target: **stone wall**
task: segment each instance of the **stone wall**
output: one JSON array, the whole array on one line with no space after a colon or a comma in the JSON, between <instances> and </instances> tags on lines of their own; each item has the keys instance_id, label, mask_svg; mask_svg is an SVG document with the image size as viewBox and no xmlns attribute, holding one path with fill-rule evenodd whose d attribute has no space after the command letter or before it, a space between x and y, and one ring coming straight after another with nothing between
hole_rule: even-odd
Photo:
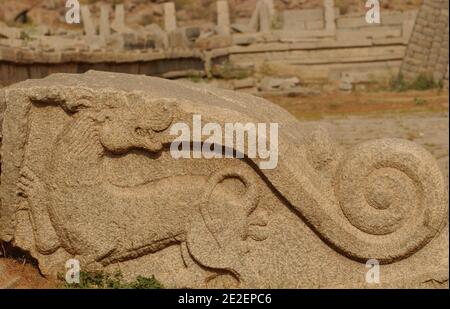
<instances>
[{"instance_id":1,"label":"stone wall","mask_svg":"<svg viewBox=\"0 0 450 309\"><path fill-rule=\"evenodd\" d=\"M365 15L341 15L336 10L332 22L326 20L323 9L311 9L309 10L293 10L283 13L283 17L285 26L279 30L273 30L270 35L266 35L266 42L255 42L246 46L234 46L230 48L230 60L234 63L240 65L276 65L280 65L302 79L306 83L324 83L338 81L345 75L350 75L354 83L370 82L378 78L385 79L398 74L412 30L417 11L408 11L402 12L392 11L383 13L381 24L375 25L366 24ZM335 27L325 27L331 23L335 23ZM237 33L236 37L245 36Z\"/></svg>"},{"instance_id":2,"label":"stone wall","mask_svg":"<svg viewBox=\"0 0 450 309\"><path fill-rule=\"evenodd\" d=\"M449 0L424 0L416 21L405 58L402 65L401 71L404 77L408 80L412 80L421 74L425 74L433 78L438 81L447 80L448 84L448 68L449 60L448 56L449 50Z\"/></svg>"}]
</instances>

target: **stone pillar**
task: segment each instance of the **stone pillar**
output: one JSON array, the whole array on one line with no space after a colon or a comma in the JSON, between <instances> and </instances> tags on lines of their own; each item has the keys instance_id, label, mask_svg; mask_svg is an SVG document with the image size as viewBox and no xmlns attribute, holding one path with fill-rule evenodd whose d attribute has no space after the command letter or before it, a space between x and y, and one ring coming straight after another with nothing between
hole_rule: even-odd
<instances>
[{"instance_id":1,"label":"stone pillar","mask_svg":"<svg viewBox=\"0 0 450 309\"><path fill-rule=\"evenodd\" d=\"M167 2L169 3L164 3L164 27L166 32L169 33L177 29L176 18L175 4L172 2Z\"/></svg>"},{"instance_id":2,"label":"stone pillar","mask_svg":"<svg viewBox=\"0 0 450 309\"><path fill-rule=\"evenodd\" d=\"M324 0L324 9L325 25L325 29L331 31L335 31L336 29L336 18L335 13L334 0Z\"/></svg>"},{"instance_id":3,"label":"stone pillar","mask_svg":"<svg viewBox=\"0 0 450 309\"><path fill-rule=\"evenodd\" d=\"M249 26L249 30L253 32L270 32L275 14L274 4L273 0L259 0L257 3L256 8L252 15Z\"/></svg>"},{"instance_id":4,"label":"stone pillar","mask_svg":"<svg viewBox=\"0 0 450 309\"><path fill-rule=\"evenodd\" d=\"M273 19L275 15L275 9L274 0L263 0L266 4L268 7L271 20L273 20Z\"/></svg>"},{"instance_id":5,"label":"stone pillar","mask_svg":"<svg viewBox=\"0 0 450 309\"><path fill-rule=\"evenodd\" d=\"M86 36L95 36L96 34L96 29L88 6L83 5L82 7L81 5L81 14L83 23L84 31Z\"/></svg>"},{"instance_id":6,"label":"stone pillar","mask_svg":"<svg viewBox=\"0 0 450 309\"><path fill-rule=\"evenodd\" d=\"M110 33L109 13L109 5L107 4L103 4L101 5L100 22L100 36L103 38L107 39L110 35L111 31Z\"/></svg>"},{"instance_id":7,"label":"stone pillar","mask_svg":"<svg viewBox=\"0 0 450 309\"><path fill-rule=\"evenodd\" d=\"M257 32L259 29L259 13L262 1L258 1L256 5L256 8L251 17L249 25L249 28L251 32Z\"/></svg>"},{"instance_id":8,"label":"stone pillar","mask_svg":"<svg viewBox=\"0 0 450 309\"><path fill-rule=\"evenodd\" d=\"M230 20L229 9L229 5L227 0L220 0L218 1L217 2L217 20L218 30L219 34L226 35L230 35Z\"/></svg>"},{"instance_id":9,"label":"stone pillar","mask_svg":"<svg viewBox=\"0 0 450 309\"><path fill-rule=\"evenodd\" d=\"M111 26L113 30L119 33L121 33L126 32L125 19L124 5L122 4L117 4L115 7L115 15L114 20Z\"/></svg>"},{"instance_id":10,"label":"stone pillar","mask_svg":"<svg viewBox=\"0 0 450 309\"><path fill-rule=\"evenodd\" d=\"M270 9L269 4L265 1L264 0L261 4L259 11L259 30L262 32L270 32L272 24L272 19L270 13Z\"/></svg>"}]
</instances>

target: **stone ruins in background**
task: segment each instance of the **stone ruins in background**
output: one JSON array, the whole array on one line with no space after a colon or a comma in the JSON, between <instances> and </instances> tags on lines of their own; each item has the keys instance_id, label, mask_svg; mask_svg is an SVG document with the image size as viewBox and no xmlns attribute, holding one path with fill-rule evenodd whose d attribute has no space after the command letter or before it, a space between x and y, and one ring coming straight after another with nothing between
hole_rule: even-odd
<instances>
[{"instance_id":1,"label":"stone ruins in background","mask_svg":"<svg viewBox=\"0 0 450 309\"><path fill-rule=\"evenodd\" d=\"M82 7L83 32L64 30L59 33L50 33L43 25L31 33L19 28L10 28L0 24L0 84L4 85L30 78L42 78L53 72L81 73L91 69L156 76L174 79L187 78L216 77L228 81L220 86L255 94L286 93L302 93L306 90L298 85L326 85L330 83L343 90L349 90L379 80L388 80L398 75L401 68L405 76L415 75L417 65L422 65L436 78L448 80L448 41L448 1L434 0L425 0L415 27L417 11L381 11L381 24L368 24L364 15L341 15L333 0L324 0L323 7L314 9L276 11L272 0L259 0L251 19L232 18L227 0L218 0L217 5L217 23L215 29L205 32L199 27L178 27L174 2L162 3L164 20L161 28L157 23L133 28L127 26L124 5L117 4L112 13L112 6L103 4L98 20L92 16L88 5ZM288 73L279 80L262 78L272 70ZM430 56L425 52L432 44L434 49ZM300 76L292 81L284 77ZM408 48L413 28L415 33Z\"/></svg>"},{"instance_id":2,"label":"stone ruins in background","mask_svg":"<svg viewBox=\"0 0 450 309\"><path fill-rule=\"evenodd\" d=\"M412 80L420 74L425 74L431 76L437 81L444 81L446 87L448 90L449 75L449 1L443 0L424 0L416 21L413 33L408 46L408 49L401 68L401 72L406 79Z\"/></svg>"}]
</instances>

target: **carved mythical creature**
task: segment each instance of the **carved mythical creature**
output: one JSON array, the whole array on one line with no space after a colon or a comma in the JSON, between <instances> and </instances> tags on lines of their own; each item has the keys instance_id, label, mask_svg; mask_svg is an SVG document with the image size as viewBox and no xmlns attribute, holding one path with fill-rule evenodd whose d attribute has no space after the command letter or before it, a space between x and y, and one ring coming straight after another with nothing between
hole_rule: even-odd
<instances>
[{"instance_id":1,"label":"carved mythical creature","mask_svg":"<svg viewBox=\"0 0 450 309\"><path fill-rule=\"evenodd\" d=\"M321 130L306 134L300 134L301 127L293 117L263 100L218 90L209 90L154 80L155 87L145 92L65 86L37 87L27 90L27 102L23 103L25 114L29 112L31 105L48 104L63 107L68 119L50 147L44 173L40 175L23 161L18 182L21 195L27 198L35 235L35 245L39 254L50 255L60 248L91 263L103 266L156 252L175 244L181 244L185 254L204 267L228 272L241 282L252 276L242 264L248 239L264 240L267 236L260 228L268 224L267 217L258 215L258 208L270 194L279 206L291 209L327 244L348 258L358 261L376 259L385 264L397 262L417 252L433 239L445 224L447 215L446 186L434 158L422 148L408 141L389 139L366 142L345 153L339 150L328 135ZM168 146L173 137L168 134L171 123L188 120L193 113L199 113L209 120L222 124L228 119L244 122L252 120L249 110L261 108L259 122L277 122L281 123L278 167L274 170L261 170L257 168L258 159L230 160L173 160L168 153ZM182 88L183 99L175 98L178 87ZM195 102L196 97L206 102Z\"/></svg>"},{"instance_id":2,"label":"carved mythical creature","mask_svg":"<svg viewBox=\"0 0 450 309\"><path fill-rule=\"evenodd\" d=\"M151 170L142 171L149 174L145 183L125 185L123 179L132 175L115 175L113 169L114 161L133 152L141 156L150 156L156 160L168 141L167 130L171 124L174 116L169 106L174 104L163 100L149 101L135 96L141 105L135 101L123 107L104 110L97 113L90 111L77 111L58 137L47 163L48 181L41 179L26 165L22 170L18 185L22 195L27 198L35 232L36 246L41 254L51 254L61 247L73 255L82 257L86 264L98 263L104 266L158 251L174 244L187 244L188 253L203 266L230 272L239 279L242 271L239 262L246 249L243 243L250 237L265 238L250 231L251 216L257 206L259 196L255 173L243 163L239 167L222 169L213 172L208 177L174 174L169 176L151 175ZM222 182L233 179L242 185L244 191L234 195L220 187ZM265 221L257 220L253 224L265 225Z\"/></svg>"}]
</instances>

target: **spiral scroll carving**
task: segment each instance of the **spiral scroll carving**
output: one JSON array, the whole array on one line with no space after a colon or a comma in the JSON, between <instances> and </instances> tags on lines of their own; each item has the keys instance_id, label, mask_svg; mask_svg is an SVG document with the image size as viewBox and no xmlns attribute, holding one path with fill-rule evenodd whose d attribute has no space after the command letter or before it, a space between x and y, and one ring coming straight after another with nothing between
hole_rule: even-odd
<instances>
[{"instance_id":1,"label":"spiral scroll carving","mask_svg":"<svg viewBox=\"0 0 450 309\"><path fill-rule=\"evenodd\" d=\"M369 258L376 258L384 262L391 262L408 256L419 250L429 242L435 236L445 223L447 211L446 188L441 172L434 158L425 150L419 146L408 141L395 139L385 139L367 142L356 147L346 156L346 160L341 164L337 174L335 192L342 212L351 231L359 241L365 244L360 246L361 252L349 252L355 256Z\"/></svg>"}]
</instances>

